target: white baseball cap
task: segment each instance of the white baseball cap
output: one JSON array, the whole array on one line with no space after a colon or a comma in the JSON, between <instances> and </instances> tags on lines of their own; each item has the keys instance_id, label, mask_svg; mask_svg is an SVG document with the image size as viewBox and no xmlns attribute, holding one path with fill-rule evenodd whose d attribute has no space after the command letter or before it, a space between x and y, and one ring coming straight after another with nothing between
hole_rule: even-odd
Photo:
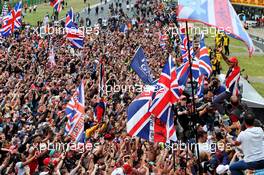
<instances>
[{"instance_id":1,"label":"white baseball cap","mask_svg":"<svg viewBox=\"0 0 264 175\"><path fill-rule=\"evenodd\" d=\"M229 169L229 165L224 165L220 164L216 169L216 173L218 174L222 174L227 172Z\"/></svg>"}]
</instances>

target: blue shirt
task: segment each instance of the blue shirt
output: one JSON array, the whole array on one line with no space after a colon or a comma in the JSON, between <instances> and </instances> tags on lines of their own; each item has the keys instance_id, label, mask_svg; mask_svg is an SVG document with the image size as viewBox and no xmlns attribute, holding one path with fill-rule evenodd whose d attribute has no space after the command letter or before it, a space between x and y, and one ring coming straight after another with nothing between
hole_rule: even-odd
<instances>
[{"instance_id":1,"label":"blue shirt","mask_svg":"<svg viewBox=\"0 0 264 175\"><path fill-rule=\"evenodd\" d=\"M221 85L222 86L219 86L214 92L213 91L214 95L218 95L225 91L227 89L225 87Z\"/></svg>"}]
</instances>

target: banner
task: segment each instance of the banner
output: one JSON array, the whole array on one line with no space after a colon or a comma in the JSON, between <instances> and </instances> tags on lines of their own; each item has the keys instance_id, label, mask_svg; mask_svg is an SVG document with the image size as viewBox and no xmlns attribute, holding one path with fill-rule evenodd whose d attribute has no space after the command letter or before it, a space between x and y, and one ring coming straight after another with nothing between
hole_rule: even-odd
<instances>
[{"instance_id":1,"label":"banner","mask_svg":"<svg viewBox=\"0 0 264 175\"><path fill-rule=\"evenodd\" d=\"M247 6L262 7L264 8L264 0L230 0L232 4L244 5Z\"/></svg>"}]
</instances>

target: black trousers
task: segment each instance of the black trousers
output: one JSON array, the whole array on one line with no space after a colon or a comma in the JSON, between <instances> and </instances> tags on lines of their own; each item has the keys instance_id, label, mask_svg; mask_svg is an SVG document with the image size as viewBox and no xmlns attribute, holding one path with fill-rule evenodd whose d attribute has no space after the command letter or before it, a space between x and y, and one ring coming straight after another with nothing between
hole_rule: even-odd
<instances>
[{"instance_id":1,"label":"black trousers","mask_svg":"<svg viewBox=\"0 0 264 175\"><path fill-rule=\"evenodd\" d=\"M229 45L225 46L224 47L225 51L225 55L228 55L228 57L230 53L229 52Z\"/></svg>"}]
</instances>

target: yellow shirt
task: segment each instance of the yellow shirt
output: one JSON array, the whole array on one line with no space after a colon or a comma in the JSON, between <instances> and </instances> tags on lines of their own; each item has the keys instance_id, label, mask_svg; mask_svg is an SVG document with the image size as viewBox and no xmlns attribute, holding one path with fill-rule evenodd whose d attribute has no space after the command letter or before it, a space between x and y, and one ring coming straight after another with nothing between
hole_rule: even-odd
<instances>
[{"instance_id":1,"label":"yellow shirt","mask_svg":"<svg viewBox=\"0 0 264 175\"><path fill-rule=\"evenodd\" d=\"M224 37L224 46L228 46L229 43L228 42L229 38L228 37Z\"/></svg>"},{"instance_id":2,"label":"yellow shirt","mask_svg":"<svg viewBox=\"0 0 264 175\"><path fill-rule=\"evenodd\" d=\"M215 57L214 59L211 60L212 68L213 71L217 70L216 69L216 65L217 61Z\"/></svg>"},{"instance_id":3,"label":"yellow shirt","mask_svg":"<svg viewBox=\"0 0 264 175\"><path fill-rule=\"evenodd\" d=\"M221 62L222 58L222 54L218 53L216 53L216 58L217 62Z\"/></svg>"},{"instance_id":4,"label":"yellow shirt","mask_svg":"<svg viewBox=\"0 0 264 175\"><path fill-rule=\"evenodd\" d=\"M219 46L220 44L221 38L220 37L216 37L215 40L216 46Z\"/></svg>"},{"instance_id":5,"label":"yellow shirt","mask_svg":"<svg viewBox=\"0 0 264 175\"><path fill-rule=\"evenodd\" d=\"M90 128L85 131L86 138L92 137L91 136L97 129L99 125L98 124Z\"/></svg>"}]
</instances>

